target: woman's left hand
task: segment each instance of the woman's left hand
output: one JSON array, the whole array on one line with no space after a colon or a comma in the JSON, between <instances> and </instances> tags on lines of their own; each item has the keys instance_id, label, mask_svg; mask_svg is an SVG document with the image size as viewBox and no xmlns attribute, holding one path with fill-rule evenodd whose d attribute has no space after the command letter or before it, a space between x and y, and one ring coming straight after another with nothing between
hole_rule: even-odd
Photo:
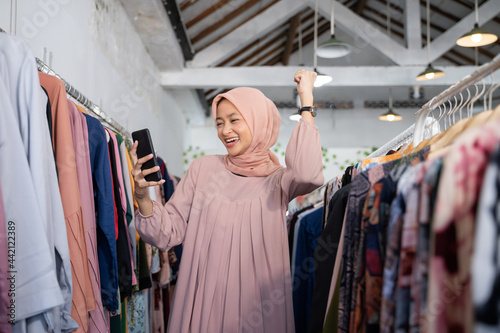
<instances>
[{"instance_id":1,"label":"woman's left hand","mask_svg":"<svg viewBox=\"0 0 500 333\"><path fill-rule=\"evenodd\" d=\"M314 83L316 79L317 75L317 73L313 71L307 71L302 69L298 71L297 71L294 76L294 80L297 84L297 91L300 97L301 96L308 95L312 96L312 94L314 87Z\"/></svg>"}]
</instances>

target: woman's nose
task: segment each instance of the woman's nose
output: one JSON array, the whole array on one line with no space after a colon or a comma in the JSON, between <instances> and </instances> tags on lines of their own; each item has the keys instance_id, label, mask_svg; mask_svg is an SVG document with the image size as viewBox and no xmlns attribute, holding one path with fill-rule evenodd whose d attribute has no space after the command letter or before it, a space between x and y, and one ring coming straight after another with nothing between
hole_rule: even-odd
<instances>
[{"instance_id":1,"label":"woman's nose","mask_svg":"<svg viewBox=\"0 0 500 333\"><path fill-rule=\"evenodd\" d=\"M223 133L226 134L228 134L232 132L232 127L229 123L228 125L225 125L223 129Z\"/></svg>"}]
</instances>

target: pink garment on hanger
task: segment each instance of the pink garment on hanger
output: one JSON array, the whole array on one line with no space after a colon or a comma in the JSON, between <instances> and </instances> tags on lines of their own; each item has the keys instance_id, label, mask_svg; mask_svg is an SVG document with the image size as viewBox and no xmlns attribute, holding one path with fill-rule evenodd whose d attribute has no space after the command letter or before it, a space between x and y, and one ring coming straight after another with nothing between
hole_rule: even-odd
<instances>
[{"instance_id":1,"label":"pink garment on hanger","mask_svg":"<svg viewBox=\"0 0 500 333\"><path fill-rule=\"evenodd\" d=\"M59 186L67 228L68 243L70 255L73 286L71 316L79 325L78 332L88 331L88 311L95 310L95 302L92 285L90 278L87 256L83 216L78 181L74 148L68 111L68 107L64 83L56 77L39 72L40 83L47 91L51 105L52 117L53 142L59 181Z\"/></svg>"},{"instance_id":2,"label":"pink garment on hanger","mask_svg":"<svg viewBox=\"0 0 500 333\"><path fill-rule=\"evenodd\" d=\"M75 153L77 171L82 208L87 250L87 256L89 267L90 277L96 303L96 309L90 312L89 328L88 333L106 333L109 329L105 319L102 302L101 291L99 267L97 249L96 221L95 216L94 198L90 160L90 156L88 140L88 131L85 116L78 110L73 102L68 99L68 108L70 117Z\"/></svg>"}]
</instances>

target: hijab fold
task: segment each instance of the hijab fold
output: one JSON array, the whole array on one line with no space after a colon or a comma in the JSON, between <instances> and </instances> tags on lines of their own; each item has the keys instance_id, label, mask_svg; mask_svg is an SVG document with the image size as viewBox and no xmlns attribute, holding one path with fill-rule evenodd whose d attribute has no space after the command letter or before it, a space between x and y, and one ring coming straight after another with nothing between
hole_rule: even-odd
<instances>
[{"instance_id":1,"label":"hijab fold","mask_svg":"<svg viewBox=\"0 0 500 333\"><path fill-rule=\"evenodd\" d=\"M252 141L249 147L243 154L236 156L225 155L225 164L227 169L234 173L245 176L252 177L264 177L269 175L282 167L276 155L269 150L277 141L279 135L280 123L280 115L275 104L260 91L254 88L240 87L218 95L214 99L212 105L212 113L215 121L217 116L217 105L221 99L225 98L236 107L248 125L252 134Z\"/></svg>"}]
</instances>

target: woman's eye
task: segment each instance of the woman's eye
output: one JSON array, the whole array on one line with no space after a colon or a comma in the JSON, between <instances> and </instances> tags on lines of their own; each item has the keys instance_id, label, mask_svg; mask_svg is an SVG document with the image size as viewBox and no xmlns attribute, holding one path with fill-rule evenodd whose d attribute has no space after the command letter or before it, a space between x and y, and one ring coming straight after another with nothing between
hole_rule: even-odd
<instances>
[{"instance_id":1,"label":"woman's eye","mask_svg":"<svg viewBox=\"0 0 500 333\"><path fill-rule=\"evenodd\" d=\"M240 119L235 119L231 120L231 122L235 122L239 120Z\"/></svg>"},{"instance_id":2,"label":"woman's eye","mask_svg":"<svg viewBox=\"0 0 500 333\"><path fill-rule=\"evenodd\" d=\"M216 126L218 127L222 125L222 123L217 123Z\"/></svg>"}]
</instances>

